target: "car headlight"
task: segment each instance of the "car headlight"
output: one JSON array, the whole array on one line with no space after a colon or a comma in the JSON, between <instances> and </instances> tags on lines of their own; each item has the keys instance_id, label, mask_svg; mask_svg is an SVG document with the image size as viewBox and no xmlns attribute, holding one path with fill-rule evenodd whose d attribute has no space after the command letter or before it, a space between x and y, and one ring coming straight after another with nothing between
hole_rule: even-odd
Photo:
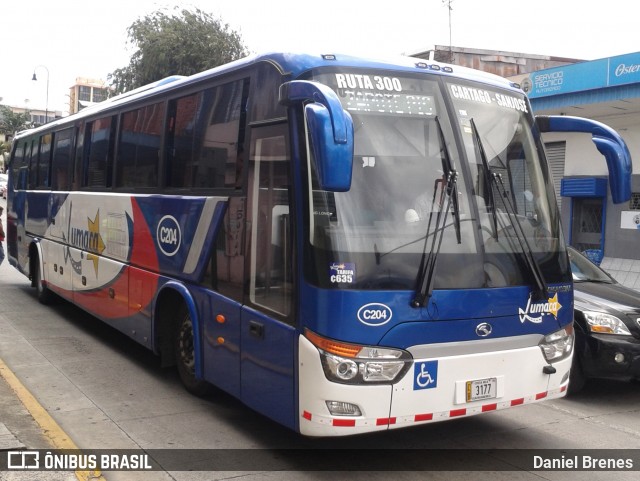
<instances>
[{"instance_id":1,"label":"car headlight","mask_svg":"<svg viewBox=\"0 0 640 481\"><path fill-rule=\"evenodd\" d=\"M539 345L547 362L551 363L559 361L570 356L572 352L574 341L574 333L573 322L563 328L548 335L543 338Z\"/></svg>"},{"instance_id":2,"label":"car headlight","mask_svg":"<svg viewBox=\"0 0 640 481\"><path fill-rule=\"evenodd\" d=\"M626 335L632 335L628 328L622 320L615 316L605 313L593 311L583 311L583 314L586 320L589 330L594 333Z\"/></svg>"},{"instance_id":3,"label":"car headlight","mask_svg":"<svg viewBox=\"0 0 640 481\"><path fill-rule=\"evenodd\" d=\"M413 363L413 358L407 351L396 349L373 346L367 346L341 342L328 339L306 330L304 335L319 351L324 372L328 380L345 384L394 384L401 379Z\"/></svg>"}]
</instances>

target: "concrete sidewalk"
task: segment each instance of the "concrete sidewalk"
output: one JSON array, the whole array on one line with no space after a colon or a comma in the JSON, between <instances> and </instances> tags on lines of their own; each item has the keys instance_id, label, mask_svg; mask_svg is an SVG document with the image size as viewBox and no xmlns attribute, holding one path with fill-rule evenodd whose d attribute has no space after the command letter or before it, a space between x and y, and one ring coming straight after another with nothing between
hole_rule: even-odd
<instances>
[{"instance_id":1,"label":"concrete sidewalk","mask_svg":"<svg viewBox=\"0 0 640 481\"><path fill-rule=\"evenodd\" d=\"M8 385L2 376L0 378L0 452L19 449L44 447L48 447L39 427Z\"/></svg>"},{"instance_id":2,"label":"concrete sidewalk","mask_svg":"<svg viewBox=\"0 0 640 481\"><path fill-rule=\"evenodd\" d=\"M2 376L0 376L0 456L6 456L8 451L30 449L52 449L53 447L31 414L25 407L15 393ZM30 481L36 479L40 481L76 481L77 477L74 472L45 472L39 471L34 479L35 473L24 471L6 471L0 473L0 481Z\"/></svg>"},{"instance_id":3,"label":"concrete sidewalk","mask_svg":"<svg viewBox=\"0 0 640 481\"><path fill-rule=\"evenodd\" d=\"M7 456L7 451L30 449L50 449L54 448L50 441L45 435L43 430L2 375L0 375L0 456ZM0 481L31 481L35 479L39 481L74 481L78 479L74 472L40 472L36 473L24 471L0 471ZM6 202L3 198L0 203L5 210L1 220L6 229ZM9 268L7 258L2 265L3 270Z\"/></svg>"}]
</instances>

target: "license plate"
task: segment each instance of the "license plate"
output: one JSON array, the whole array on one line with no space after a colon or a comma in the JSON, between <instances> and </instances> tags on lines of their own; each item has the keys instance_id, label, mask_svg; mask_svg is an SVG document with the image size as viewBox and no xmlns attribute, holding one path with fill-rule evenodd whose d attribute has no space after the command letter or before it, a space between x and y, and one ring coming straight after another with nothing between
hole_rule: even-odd
<instances>
[{"instance_id":1,"label":"license plate","mask_svg":"<svg viewBox=\"0 0 640 481\"><path fill-rule=\"evenodd\" d=\"M466 382L466 401L469 402L497 398L497 378L488 378L476 380Z\"/></svg>"}]
</instances>

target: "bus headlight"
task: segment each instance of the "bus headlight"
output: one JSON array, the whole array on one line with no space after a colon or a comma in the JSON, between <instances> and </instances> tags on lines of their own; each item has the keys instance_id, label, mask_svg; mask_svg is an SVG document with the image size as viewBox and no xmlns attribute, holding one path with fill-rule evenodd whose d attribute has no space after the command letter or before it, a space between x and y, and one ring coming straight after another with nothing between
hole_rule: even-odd
<instances>
[{"instance_id":1,"label":"bus headlight","mask_svg":"<svg viewBox=\"0 0 640 481\"><path fill-rule=\"evenodd\" d=\"M570 356L572 352L574 340L574 335L573 322L563 328L544 337L539 345L547 362L551 363L559 361Z\"/></svg>"},{"instance_id":2,"label":"bus headlight","mask_svg":"<svg viewBox=\"0 0 640 481\"><path fill-rule=\"evenodd\" d=\"M366 346L335 341L324 338L306 329L305 336L319 351L324 372L327 379L334 382L350 384L392 384L398 382L404 375L413 363L413 359L409 353L400 349L385 348L373 346Z\"/></svg>"}]
</instances>

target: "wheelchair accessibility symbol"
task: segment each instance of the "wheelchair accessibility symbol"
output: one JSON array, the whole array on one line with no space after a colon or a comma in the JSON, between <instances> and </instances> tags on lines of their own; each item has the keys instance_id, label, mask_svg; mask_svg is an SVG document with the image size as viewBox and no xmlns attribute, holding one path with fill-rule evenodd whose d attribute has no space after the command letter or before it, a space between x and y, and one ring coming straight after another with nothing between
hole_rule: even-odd
<instances>
[{"instance_id":1,"label":"wheelchair accessibility symbol","mask_svg":"<svg viewBox=\"0 0 640 481\"><path fill-rule=\"evenodd\" d=\"M427 362L416 363L414 366L414 390L428 389L437 387L438 361L425 361Z\"/></svg>"}]
</instances>

